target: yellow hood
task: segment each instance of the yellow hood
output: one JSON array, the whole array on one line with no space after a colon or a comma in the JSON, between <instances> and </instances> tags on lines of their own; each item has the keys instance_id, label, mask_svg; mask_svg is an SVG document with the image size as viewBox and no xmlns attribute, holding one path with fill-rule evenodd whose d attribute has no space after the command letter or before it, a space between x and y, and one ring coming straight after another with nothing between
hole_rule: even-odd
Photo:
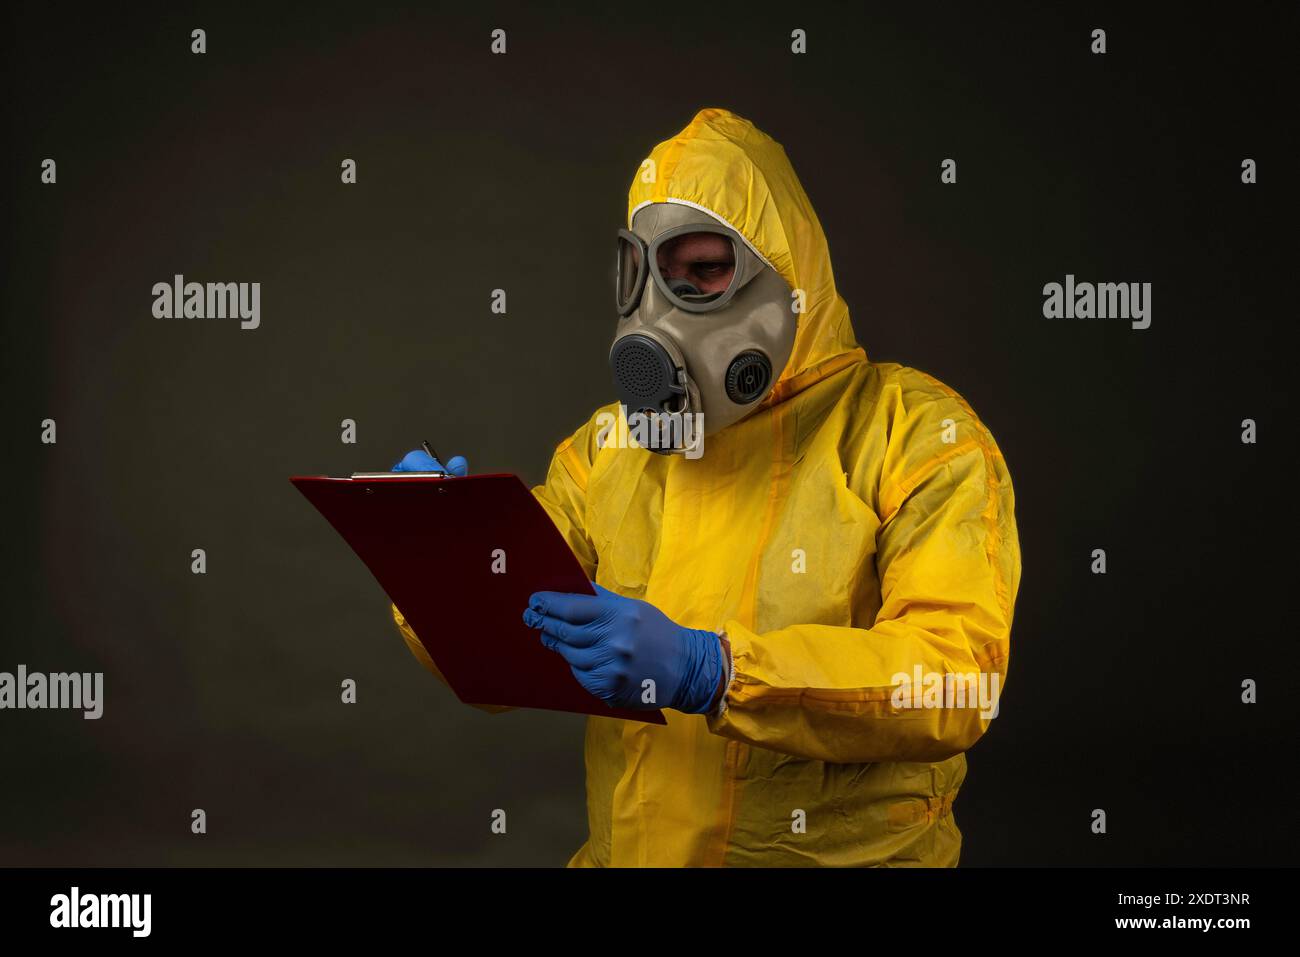
<instances>
[{"instance_id":1,"label":"yellow hood","mask_svg":"<svg viewBox=\"0 0 1300 957\"><path fill-rule=\"evenodd\" d=\"M836 291L826 239L817 217L781 145L741 117L721 108L703 108L679 134L657 145L635 175L628 197L628 227L636 211L645 204L660 202L682 203L701 209L740 233L760 256L772 265L793 290L802 290L806 298L789 361L766 404L776 403L851 363L866 359L853 334L847 306Z\"/></svg>"}]
</instances>

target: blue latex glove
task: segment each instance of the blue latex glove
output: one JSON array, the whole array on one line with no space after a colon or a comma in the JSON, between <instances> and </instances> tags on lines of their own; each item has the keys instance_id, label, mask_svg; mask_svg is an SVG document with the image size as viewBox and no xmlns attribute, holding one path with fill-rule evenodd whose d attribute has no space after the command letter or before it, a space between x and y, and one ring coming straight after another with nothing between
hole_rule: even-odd
<instances>
[{"instance_id":1,"label":"blue latex glove","mask_svg":"<svg viewBox=\"0 0 1300 957\"><path fill-rule=\"evenodd\" d=\"M414 471L444 471L459 478L468 475L468 463L464 456L452 456L445 466L421 449L408 452L391 470L395 472Z\"/></svg>"},{"instance_id":2,"label":"blue latex glove","mask_svg":"<svg viewBox=\"0 0 1300 957\"><path fill-rule=\"evenodd\" d=\"M638 709L670 708L693 714L708 713L719 690L725 666L720 638L714 632L680 627L648 602L622 597L593 583L596 596L555 592L534 592L523 617L527 626L541 629L541 642L562 656L584 688L611 706Z\"/></svg>"}]
</instances>

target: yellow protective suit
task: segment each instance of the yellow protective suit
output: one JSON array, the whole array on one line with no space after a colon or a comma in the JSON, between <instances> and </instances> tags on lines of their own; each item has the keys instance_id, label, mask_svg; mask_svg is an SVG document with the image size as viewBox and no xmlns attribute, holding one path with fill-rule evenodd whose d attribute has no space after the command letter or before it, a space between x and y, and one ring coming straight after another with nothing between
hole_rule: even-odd
<instances>
[{"instance_id":1,"label":"yellow protective suit","mask_svg":"<svg viewBox=\"0 0 1300 957\"><path fill-rule=\"evenodd\" d=\"M735 666L723 713L710 717L666 711L666 727L591 716L585 742L590 836L570 865L955 865L961 842L951 808L967 769L964 753L990 725L977 707L906 708L894 698L902 676L983 673L1005 679L1020 563L1011 478L992 436L960 395L928 375L899 365L871 363L854 340L846 305L836 292L823 231L780 145L727 110L707 109L652 153L653 182L639 170L629 193L629 218L642 203L680 201L704 208L743 234L806 299L791 358L760 410L708 439L699 460L597 444L596 416L557 447L545 484L533 490L591 577L609 590L651 602L680 625L727 633ZM396 608L394 616L414 654L437 671Z\"/></svg>"}]
</instances>

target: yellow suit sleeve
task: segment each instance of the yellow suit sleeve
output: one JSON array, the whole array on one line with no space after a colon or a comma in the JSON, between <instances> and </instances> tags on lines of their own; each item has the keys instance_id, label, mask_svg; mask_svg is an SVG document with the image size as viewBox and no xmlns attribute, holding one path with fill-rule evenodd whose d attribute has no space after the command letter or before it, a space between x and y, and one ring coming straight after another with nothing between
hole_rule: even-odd
<instances>
[{"instance_id":1,"label":"yellow suit sleeve","mask_svg":"<svg viewBox=\"0 0 1300 957\"><path fill-rule=\"evenodd\" d=\"M1021 572L1010 476L990 434L972 416L964 441L903 453L895 477L881 480L880 499L883 520L876 539L882 606L871 628L800 624L758 635L733 619L724 626L732 647L732 679L719 712L709 716L709 728L715 733L765 748L825 762L938 761L968 749L986 730L997 709L980 707L979 688L988 690L985 702L995 702L1006 676L1014 600ZM922 691L930 675L963 677L934 687L928 703ZM909 421L911 436L923 434Z\"/></svg>"}]
</instances>

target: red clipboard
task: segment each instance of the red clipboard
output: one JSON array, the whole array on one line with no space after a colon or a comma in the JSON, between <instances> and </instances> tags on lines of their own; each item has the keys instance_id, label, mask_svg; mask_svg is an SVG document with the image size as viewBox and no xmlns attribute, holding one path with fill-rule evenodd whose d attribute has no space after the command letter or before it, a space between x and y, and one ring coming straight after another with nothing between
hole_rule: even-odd
<instances>
[{"instance_id":1,"label":"red clipboard","mask_svg":"<svg viewBox=\"0 0 1300 957\"><path fill-rule=\"evenodd\" d=\"M523 623L522 616L532 592L547 590L594 594L583 570L542 506L517 476L508 474L444 477L387 473L379 478L372 473L366 478L290 477L292 482L346 541L401 612L459 699L466 703L555 710L667 724L661 712L610 707L580 686L562 657L540 645L539 633Z\"/></svg>"}]
</instances>

